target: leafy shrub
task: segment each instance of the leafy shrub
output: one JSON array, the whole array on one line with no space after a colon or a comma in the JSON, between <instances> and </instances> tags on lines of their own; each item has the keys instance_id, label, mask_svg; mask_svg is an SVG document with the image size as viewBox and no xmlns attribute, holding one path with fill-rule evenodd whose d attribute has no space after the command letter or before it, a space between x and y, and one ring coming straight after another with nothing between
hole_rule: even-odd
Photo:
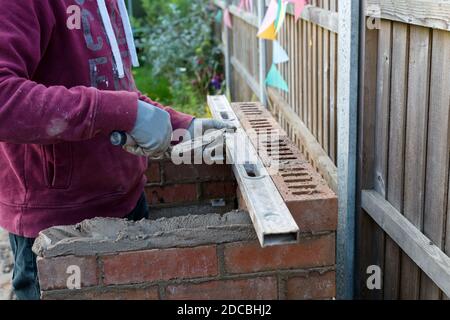
<instances>
[{"instance_id":1,"label":"leafy shrub","mask_svg":"<svg viewBox=\"0 0 450 320\"><path fill-rule=\"evenodd\" d=\"M142 0L142 5L146 13L144 20L139 22L140 28L139 46L143 51L143 62L149 83L145 83L146 79L138 79L146 75L137 74L137 82L148 89L150 94L154 91L163 92L161 86L169 83L169 92L165 92L165 96L160 98L162 103L170 104L186 112L193 113L200 116L203 114L206 95L219 93L223 91L223 82L222 57L218 44L214 38L213 27L215 11L208 0L174 0L170 1L152 0ZM161 80L159 85L153 84L153 81Z\"/></svg>"}]
</instances>

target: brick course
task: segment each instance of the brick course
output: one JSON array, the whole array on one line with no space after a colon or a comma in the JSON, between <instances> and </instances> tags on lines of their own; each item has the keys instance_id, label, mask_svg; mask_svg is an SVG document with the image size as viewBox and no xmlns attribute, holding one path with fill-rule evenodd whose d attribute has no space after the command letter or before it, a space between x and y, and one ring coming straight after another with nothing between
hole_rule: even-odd
<instances>
[{"instance_id":1,"label":"brick course","mask_svg":"<svg viewBox=\"0 0 450 320\"><path fill-rule=\"evenodd\" d=\"M299 244L261 248L258 242L238 243L229 244L225 246L224 254L225 258L225 270L230 273L248 273L275 270L294 269L311 268L321 266L329 266L334 265L335 257L335 239L334 234L330 234L307 239L302 239Z\"/></svg>"},{"instance_id":2,"label":"brick course","mask_svg":"<svg viewBox=\"0 0 450 320\"><path fill-rule=\"evenodd\" d=\"M277 279L274 277L260 277L256 278L223 280L211 281L197 284L189 283L177 285L171 285L166 288L166 298L170 300L206 300L211 299L234 300L272 300L277 299L278 295L277 290Z\"/></svg>"},{"instance_id":3,"label":"brick course","mask_svg":"<svg viewBox=\"0 0 450 320\"><path fill-rule=\"evenodd\" d=\"M287 280L287 299L291 300L308 299L330 299L335 297L335 271L330 271L322 274L314 272L308 275L304 276L292 277Z\"/></svg>"},{"instance_id":4,"label":"brick course","mask_svg":"<svg viewBox=\"0 0 450 320\"><path fill-rule=\"evenodd\" d=\"M213 276L217 275L218 271L216 249L213 245L204 247L186 248L132 252L106 256L101 258L103 269L103 281L105 285L120 284L145 283L160 280L168 280L180 278L187 279Z\"/></svg>"}]
</instances>

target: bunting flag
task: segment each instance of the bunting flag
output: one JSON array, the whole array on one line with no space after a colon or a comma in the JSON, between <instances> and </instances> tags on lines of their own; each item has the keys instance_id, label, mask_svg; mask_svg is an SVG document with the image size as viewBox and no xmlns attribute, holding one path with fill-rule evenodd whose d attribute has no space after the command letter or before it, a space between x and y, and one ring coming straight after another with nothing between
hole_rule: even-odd
<instances>
[{"instance_id":1,"label":"bunting flag","mask_svg":"<svg viewBox=\"0 0 450 320\"><path fill-rule=\"evenodd\" d=\"M217 12L216 17L215 15L215 20L217 23L221 23L223 20L223 14L222 10L219 9Z\"/></svg>"},{"instance_id":2,"label":"bunting flag","mask_svg":"<svg viewBox=\"0 0 450 320\"><path fill-rule=\"evenodd\" d=\"M231 29L232 29L232 27L231 16L228 8L227 8L225 9L224 10L223 17L225 26Z\"/></svg>"},{"instance_id":3,"label":"bunting flag","mask_svg":"<svg viewBox=\"0 0 450 320\"><path fill-rule=\"evenodd\" d=\"M286 82L278 70L275 64L273 64L267 76L266 81L265 80L266 85L273 87L289 92L288 84Z\"/></svg>"},{"instance_id":4,"label":"bunting flag","mask_svg":"<svg viewBox=\"0 0 450 320\"><path fill-rule=\"evenodd\" d=\"M294 10L295 20L298 21L305 6L307 2L307 0L288 0L290 3L294 4Z\"/></svg>"},{"instance_id":5,"label":"bunting flag","mask_svg":"<svg viewBox=\"0 0 450 320\"><path fill-rule=\"evenodd\" d=\"M276 33L275 26L274 24L277 17L278 7L278 5L276 0L271 0L268 9L260 27L257 36L263 39L271 40L275 40L276 38Z\"/></svg>"},{"instance_id":6,"label":"bunting flag","mask_svg":"<svg viewBox=\"0 0 450 320\"><path fill-rule=\"evenodd\" d=\"M265 81L266 85L273 87L289 92L289 88L288 85L275 65L284 63L289 61L289 56L281 45L276 39L276 35L281 29L286 18L288 4L293 4L294 8L295 20L297 21L300 17L302 12L308 0L271 0L268 9L259 29L257 36L263 39L273 40L273 63ZM241 0L241 5L245 6L244 0Z\"/></svg>"},{"instance_id":7,"label":"bunting flag","mask_svg":"<svg viewBox=\"0 0 450 320\"><path fill-rule=\"evenodd\" d=\"M279 64L284 63L289 61L289 58L286 52L277 40L273 41L273 63L275 64Z\"/></svg>"},{"instance_id":8,"label":"bunting flag","mask_svg":"<svg viewBox=\"0 0 450 320\"><path fill-rule=\"evenodd\" d=\"M253 0L240 0L238 7L241 10L245 9L244 10L252 12L253 10Z\"/></svg>"},{"instance_id":9,"label":"bunting flag","mask_svg":"<svg viewBox=\"0 0 450 320\"><path fill-rule=\"evenodd\" d=\"M287 9L287 2L286 2L283 0L278 0L277 16L275 22L275 27L276 33L278 33L282 26L285 20Z\"/></svg>"}]
</instances>

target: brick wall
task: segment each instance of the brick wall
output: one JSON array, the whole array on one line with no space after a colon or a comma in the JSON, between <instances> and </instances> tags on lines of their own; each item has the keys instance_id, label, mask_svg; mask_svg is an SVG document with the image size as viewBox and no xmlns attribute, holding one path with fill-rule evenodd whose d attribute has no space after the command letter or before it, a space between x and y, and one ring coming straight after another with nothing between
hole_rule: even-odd
<instances>
[{"instance_id":1,"label":"brick wall","mask_svg":"<svg viewBox=\"0 0 450 320\"><path fill-rule=\"evenodd\" d=\"M38 260L39 275L43 299L250 299L329 299L335 296L335 236L333 232L301 237L300 244L265 248L259 246L250 220L246 212L236 211L221 215L214 214L187 220L184 216L154 221L143 221L138 225L112 219L94 219L76 227L61 227L45 231L41 236L51 240L52 245L37 241L35 250L41 254ZM182 243L180 247L171 247L154 243L152 239L168 237L179 232L183 233L182 229L191 230L189 237L194 241ZM70 266L78 266L80 271L81 290L67 290ZM129 238L117 238L110 234L111 229L119 234L128 233ZM91 249L101 242L97 251ZM216 235L215 229L222 229ZM91 236L93 241L87 241Z\"/></svg>"},{"instance_id":2,"label":"brick wall","mask_svg":"<svg viewBox=\"0 0 450 320\"><path fill-rule=\"evenodd\" d=\"M269 143L260 155L266 163L273 156L281 157L281 170L273 174L272 178L300 228L301 236L298 244L261 248L239 192L230 165L186 165L176 166L167 160L151 162L148 171L149 182L145 189L151 208L151 220L134 223L116 219L95 219L85 221L75 226L58 227L43 231L35 243L34 250L38 255L38 268L43 299L290 299L329 299L335 297L335 235L337 215L337 199L323 181L286 137L282 135L283 147L280 154L271 154ZM252 104L248 106L234 105L247 131L253 126L279 130L275 121L258 105ZM71 290L67 288L71 265L79 267L81 289ZM257 116L265 117L268 121L262 122ZM238 205L242 210L234 210Z\"/></svg>"},{"instance_id":3,"label":"brick wall","mask_svg":"<svg viewBox=\"0 0 450 320\"><path fill-rule=\"evenodd\" d=\"M162 217L169 217L182 214L217 213L224 213L230 211L236 207L236 191L237 185L230 165L211 165L203 164L197 165L191 164L175 165L169 160L161 160L159 161L150 161L147 173L148 183L145 190L151 211L151 218L156 219Z\"/></svg>"}]
</instances>

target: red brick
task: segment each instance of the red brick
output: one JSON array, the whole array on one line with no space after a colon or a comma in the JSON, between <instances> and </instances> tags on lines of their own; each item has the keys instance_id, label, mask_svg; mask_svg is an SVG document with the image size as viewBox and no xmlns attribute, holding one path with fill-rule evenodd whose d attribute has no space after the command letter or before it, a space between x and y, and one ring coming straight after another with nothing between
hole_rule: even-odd
<instances>
[{"instance_id":1,"label":"red brick","mask_svg":"<svg viewBox=\"0 0 450 320\"><path fill-rule=\"evenodd\" d=\"M338 199L334 196L326 197L324 196L315 200L309 200L305 201L301 200L295 201L287 201L286 204L298 226L302 232L336 231L337 226Z\"/></svg>"},{"instance_id":2,"label":"red brick","mask_svg":"<svg viewBox=\"0 0 450 320\"><path fill-rule=\"evenodd\" d=\"M104 284L124 284L141 283L162 280L195 278L211 276L217 275L218 271L216 252L216 246L204 246L193 248L179 248L122 253L115 255L106 256L102 257L103 264L104 280Z\"/></svg>"},{"instance_id":3,"label":"red brick","mask_svg":"<svg viewBox=\"0 0 450 320\"><path fill-rule=\"evenodd\" d=\"M336 231L337 223L338 201L336 196L323 180L308 163L303 163L286 166L282 166L280 172L272 176L273 181L279 191L302 232Z\"/></svg>"},{"instance_id":4,"label":"red brick","mask_svg":"<svg viewBox=\"0 0 450 320\"><path fill-rule=\"evenodd\" d=\"M191 284L171 285L167 287L166 292L167 299L180 300L208 300L212 299L231 300L272 300L277 299L277 280L273 277L260 277L262 278L257 278L233 280L227 280L211 281L198 284Z\"/></svg>"},{"instance_id":5,"label":"red brick","mask_svg":"<svg viewBox=\"0 0 450 320\"><path fill-rule=\"evenodd\" d=\"M159 288L155 286L143 288L137 287L128 287L124 288L120 287L103 287L84 290L74 290L54 291L46 291L42 293L42 299L45 300L117 300L159 300Z\"/></svg>"},{"instance_id":6,"label":"red brick","mask_svg":"<svg viewBox=\"0 0 450 320\"><path fill-rule=\"evenodd\" d=\"M255 147L257 147L260 157L266 166L273 164L273 160L277 158L277 153L281 160L278 164L285 172L270 172L272 179L287 205L300 228L304 232L336 231L337 225L337 197L322 178L308 162L297 146L288 138L286 133L280 126L272 115L259 103L236 103L232 105ZM278 135L251 135L252 129L256 127L260 128L269 127ZM274 141L280 149L272 149L263 141Z\"/></svg>"},{"instance_id":7,"label":"red brick","mask_svg":"<svg viewBox=\"0 0 450 320\"><path fill-rule=\"evenodd\" d=\"M178 185L158 186L146 187L145 191L150 205L154 205L171 203L192 202L198 200L197 191L197 184L176 184Z\"/></svg>"},{"instance_id":8,"label":"red brick","mask_svg":"<svg viewBox=\"0 0 450 320\"><path fill-rule=\"evenodd\" d=\"M245 273L283 269L294 269L335 265L335 238L334 234L329 234L307 239L301 239L299 244L261 248L258 242L245 242L229 244L225 246L225 267L227 272L234 273Z\"/></svg>"},{"instance_id":9,"label":"red brick","mask_svg":"<svg viewBox=\"0 0 450 320\"><path fill-rule=\"evenodd\" d=\"M289 278L287 282L287 299L294 300L326 299L330 299L335 297L336 293L336 287L335 272L331 271L326 273L322 274L315 272L310 272L307 276L303 277L297 277Z\"/></svg>"},{"instance_id":10,"label":"red brick","mask_svg":"<svg viewBox=\"0 0 450 320\"><path fill-rule=\"evenodd\" d=\"M74 272L67 268L71 266L79 267L81 273L80 281L81 279L81 288L95 286L98 284L99 275L97 265L96 257L87 257L65 256L64 257L46 258L38 258L37 261L39 279L41 290L67 289L67 282L69 278Z\"/></svg>"},{"instance_id":11,"label":"red brick","mask_svg":"<svg viewBox=\"0 0 450 320\"><path fill-rule=\"evenodd\" d=\"M236 197L236 192L237 186L236 182L206 182L202 184L202 199L208 199L227 198Z\"/></svg>"},{"instance_id":12,"label":"red brick","mask_svg":"<svg viewBox=\"0 0 450 320\"><path fill-rule=\"evenodd\" d=\"M193 164L188 164L176 165L171 162L165 162L163 169L164 183L196 182L199 181L216 181L233 180L234 176L230 165L222 165L216 164L212 165L202 164L197 165Z\"/></svg>"},{"instance_id":13,"label":"red brick","mask_svg":"<svg viewBox=\"0 0 450 320\"><path fill-rule=\"evenodd\" d=\"M160 163L155 161L150 161L149 164L148 168L146 172L147 179L148 183L156 183L161 182L160 165Z\"/></svg>"}]
</instances>

